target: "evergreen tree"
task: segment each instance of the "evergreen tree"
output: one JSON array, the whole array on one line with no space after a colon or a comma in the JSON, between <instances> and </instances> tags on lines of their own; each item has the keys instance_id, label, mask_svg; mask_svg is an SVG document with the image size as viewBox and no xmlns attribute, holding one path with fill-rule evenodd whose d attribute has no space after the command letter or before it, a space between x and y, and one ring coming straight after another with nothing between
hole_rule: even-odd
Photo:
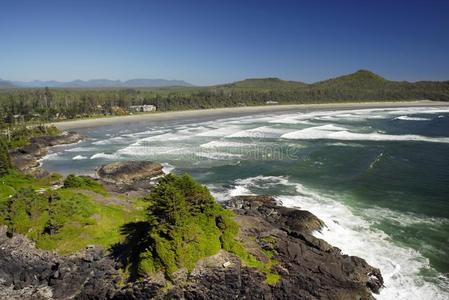
<instances>
[{"instance_id":1,"label":"evergreen tree","mask_svg":"<svg viewBox=\"0 0 449 300\"><path fill-rule=\"evenodd\" d=\"M8 148L4 139L1 139L0 142L0 176L3 175L7 174L11 168L11 163L8 151Z\"/></svg>"}]
</instances>

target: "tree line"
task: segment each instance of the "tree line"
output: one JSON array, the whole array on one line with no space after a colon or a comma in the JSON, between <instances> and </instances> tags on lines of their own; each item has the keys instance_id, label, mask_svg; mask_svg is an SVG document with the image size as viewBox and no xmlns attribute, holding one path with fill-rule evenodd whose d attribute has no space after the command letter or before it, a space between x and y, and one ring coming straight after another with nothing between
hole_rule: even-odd
<instances>
[{"instance_id":1,"label":"tree line","mask_svg":"<svg viewBox=\"0 0 449 300\"><path fill-rule=\"evenodd\" d=\"M420 82L414 83L390 81L375 76L375 74L358 73L312 84L306 84L298 82L285 81L275 78L247 80L226 85L207 87L184 87L141 89L63 89L59 88L27 89L8 89L0 90L0 122L11 124L34 121L41 122L90 117L102 115L121 115L130 113L129 106L149 104L156 106L158 111L166 111L259 105L265 105L270 101L282 104L291 104L363 101L427 100L449 101L449 82Z\"/></svg>"}]
</instances>

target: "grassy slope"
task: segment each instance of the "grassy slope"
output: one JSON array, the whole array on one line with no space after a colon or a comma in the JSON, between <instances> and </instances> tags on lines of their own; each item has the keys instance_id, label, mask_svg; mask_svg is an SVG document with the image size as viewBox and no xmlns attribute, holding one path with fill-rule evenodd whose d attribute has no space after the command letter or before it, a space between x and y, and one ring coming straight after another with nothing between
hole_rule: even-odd
<instances>
[{"instance_id":1,"label":"grassy slope","mask_svg":"<svg viewBox=\"0 0 449 300\"><path fill-rule=\"evenodd\" d=\"M107 248L123 239L119 228L125 223L138 221L144 217L142 203L137 201L135 205L128 207L119 205L99 203L87 191L97 192L99 197L106 197L104 188L84 186L73 188L62 188L55 191L51 190L51 184L60 177L54 175L52 179L37 180L31 177L14 172L8 175L0 178L0 222L8 225L12 230L26 235L35 241L38 247L51 250L56 250L62 254L70 254L80 250L91 244L101 245ZM57 229L53 234L44 233L49 224L56 224Z\"/></svg>"},{"instance_id":2,"label":"grassy slope","mask_svg":"<svg viewBox=\"0 0 449 300\"><path fill-rule=\"evenodd\" d=\"M0 179L0 224L6 224L11 232L23 234L33 240L39 248L58 251L62 255L71 254L83 249L88 245L100 245L107 249L129 240L128 233L123 230L127 225L148 223L149 206L153 200L137 199L126 205L114 204L121 201L110 201L112 196L97 182L86 177L70 176L62 188L54 190L53 185L61 182L61 176L55 174L40 180L13 171ZM150 225L151 230L142 232L140 227L136 229L142 234L137 237L137 244L148 238L153 242L136 253L139 258L137 273L150 275L162 269L168 275L183 267L192 271L198 260L216 254L221 248L240 257L245 265L257 269L266 275L266 284L276 284L280 279L279 275L272 271L272 267L277 263L272 257L272 253L265 253L265 263L259 260L245 248L244 244L236 239L240 227L233 220L233 214L216 203L207 189L190 180L178 182L176 193L172 194L173 186L161 190L162 195L175 195L175 198L182 194L193 199L202 199L209 202L207 211L179 215L186 220L179 221L181 225L164 225L158 222L156 227ZM219 226L216 220L219 215L222 220ZM169 231L171 238L165 238ZM135 245L129 249L136 251ZM193 205L192 210L198 210ZM133 256L136 252L127 254Z\"/></svg>"}]
</instances>

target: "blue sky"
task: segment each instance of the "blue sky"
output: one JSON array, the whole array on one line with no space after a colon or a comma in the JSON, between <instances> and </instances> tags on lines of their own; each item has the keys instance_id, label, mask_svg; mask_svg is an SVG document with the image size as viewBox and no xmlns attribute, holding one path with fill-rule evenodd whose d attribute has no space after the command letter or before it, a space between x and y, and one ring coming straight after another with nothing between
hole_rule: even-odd
<instances>
[{"instance_id":1,"label":"blue sky","mask_svg":"<svg viewBox=\"0 0 449 300\"><path fill-rule=\"evenodd\" d=\"M92 1L0 0L0 78L12 80L61 80L104 78L112 79L151 78L180 79L199 85L205 85L234 81L250 77L274 77L311 82L352 72L358 69L368 69L392 80L449 80L449 1L435 0L312 1L266 0L243 1L188 0L142 1Z\"/></svg>"}]
</instances>

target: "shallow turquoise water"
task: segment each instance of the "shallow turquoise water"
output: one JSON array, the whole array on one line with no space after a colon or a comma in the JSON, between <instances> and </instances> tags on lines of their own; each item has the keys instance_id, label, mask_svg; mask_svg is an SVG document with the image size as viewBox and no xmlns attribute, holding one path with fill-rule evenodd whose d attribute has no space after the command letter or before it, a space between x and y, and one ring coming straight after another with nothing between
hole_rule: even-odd
<instances>
[{"instance_id":1,"label":"shallow turquoise water","mask_svg":"<svg viewBox=\"0 0 449 300\"><path fill-rule=\"evenodd\" d=\"M188 172L209 187L219 200L235 195L261 193L276 196L287 206L296 206L311 210L326 222L327 228L316 235L339 247L346 253L363 257L370 263L381 268L387 287L378 298L385 299L446 299L449 294L449 107L439 108L413 108L372 109L337 111L318 111L269 114L213 120L180 120L176 122L141 123L80 130L91 138L79 144L58 148L42 162L45 168L60 172L93 173L98 165L117 160L148 159L163 162L172 172Z\"/></svg>"}]
</instances>

